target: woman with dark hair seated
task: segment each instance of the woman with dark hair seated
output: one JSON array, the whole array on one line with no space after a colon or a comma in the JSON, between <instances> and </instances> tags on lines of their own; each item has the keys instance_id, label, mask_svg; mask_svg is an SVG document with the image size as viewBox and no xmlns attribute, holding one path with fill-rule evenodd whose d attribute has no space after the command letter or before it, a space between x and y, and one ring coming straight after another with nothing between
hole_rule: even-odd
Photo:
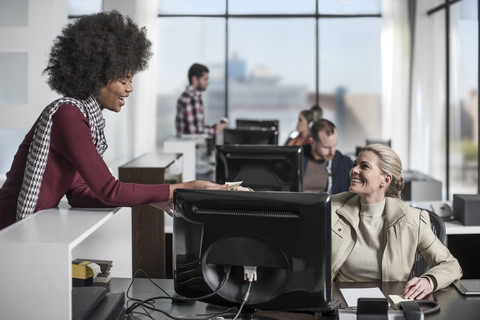
<instances>
[{"instance_id":1,"label":"woman with dark hair seated","mask_svg":"<svg viewBox=\"0 0 480 320\"><path fill-rule=\"evenodd\" d=\"M371 144L362 149L350 172L350 191L332 196L332 280L343 282L407 281L414 262L416 251L422 256L430 267L423 275L410 279L405 285L403 294L405 298L421 299L433 291L442 289L461 277L462 271L458 262L431 230L429 215L426 211L407 206L401 199L401 193L404 183L401 175L402 171L401 159L390 147L380 144Z\"/></svg>"},{"instance_id":2,"label":"woman with dark hair seated","mask_svg":"<svg viewBox=\"0 0 480 320\"><path fill-rule=\"evenodd\" d=\"M310 110L304 110L300 112L298 119L296 130L290 134L288 139L285 145L290 146L302 146L311 143L312 139L310 135L309 127L312 122L313 118L313 112Z\"/></svg>"},{"instance_id":3,"label":"woman with dark hair seated","mask_svg":"<svg viewBox=\"0 0 480 320\"><path fill-rule=\"evenodd\" d=\"M175 188L193 188L226 189L224 186L205 181L195 181L170 185L149 185L122 183L113 177L102 157L107 147L104 134L105 121L101 112L105 109L118 113L125 104L125 100L133 90L132 79L137 72L144 70L151 55L151 43L147 38L144 29L140 29L131 19L112 11L82 17L66 27L54 43L45 72L49 75L49 86L63 96L46 107L19 147L6 180L0 191L0 229L41 210L57 206L65 194L71 206L82 207L104 207L127 206L165 201L171 198Z\"/></svg>"}]
</instances>

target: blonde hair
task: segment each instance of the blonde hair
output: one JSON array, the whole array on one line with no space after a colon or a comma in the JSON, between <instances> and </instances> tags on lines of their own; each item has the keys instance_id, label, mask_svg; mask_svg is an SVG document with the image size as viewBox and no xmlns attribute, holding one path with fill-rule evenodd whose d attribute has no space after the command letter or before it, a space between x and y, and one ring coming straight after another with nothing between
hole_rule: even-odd
<instances>
[{"instance_id":1,"label":"blonde hair","mask_svg":"<svg viewBox=\"0 0 480 320\"><path fill-rule=\"evenodd\" d=\"M370 144L363 148L360 152L361 153L365 151L370 151L374 153L378 156L379 160L379 167L383 174L388 174L392 176L392 181L389 187L386 192L386 196L397 198L401 199L401 192L404 186L404 181L402 177L402 163L398 154L389 147L385 145L381 144Z\"/></svg>"}]
</instances>

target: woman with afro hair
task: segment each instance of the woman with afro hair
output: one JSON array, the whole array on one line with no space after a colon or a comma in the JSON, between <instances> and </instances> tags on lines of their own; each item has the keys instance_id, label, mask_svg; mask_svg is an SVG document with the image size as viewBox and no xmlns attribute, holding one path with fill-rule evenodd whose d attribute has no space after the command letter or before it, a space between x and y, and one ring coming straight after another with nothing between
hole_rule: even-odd
<instances>
[{"instance_id":1,"label":"woman with afro hair","mask_svg":"<svg viewBox=\"0 0 480 320\"><path fill-rule=\"evenodd\" d=\"M45 108L19 147L0 193L0 230L40 210L56 207L65 194L71 206L80 207L105 207L128 206L165 201L171 198L175 188L192 188L225 189L225 186L206 181L193 181L177 184L146 185L120 182L113 177L102 157L107 147L104 134L105 123L102 112L105 108L118 113L125 104L125 100L133 90L132 79L137 72L144 70L151 55L151 43L147 38L144 29L140 29L130 18L123 16L115 10L82 17L67 26L57 38L50 53L48 65L44 71L48 76L50 87L63 96Z\"/></svg>"}]
</instances>

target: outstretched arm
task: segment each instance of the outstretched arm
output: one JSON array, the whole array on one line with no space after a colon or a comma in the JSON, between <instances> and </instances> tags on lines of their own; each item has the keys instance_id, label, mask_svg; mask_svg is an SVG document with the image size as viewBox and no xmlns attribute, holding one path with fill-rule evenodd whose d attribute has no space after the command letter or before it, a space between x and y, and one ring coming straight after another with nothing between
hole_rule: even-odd
<instances>
[{"instance_id":1,"label":"outstretched arm","mask_svg":"<svg viewBox=\"0 0 480 320\"><path fill-rule=\"evenodd\" d=\"M209 181L197 180L192 180L194 181L184 182L185 183L171 184L170 187L170 194L169 198L172 199L174 190L178 188L193 189L198 189L219 190L226 190L228 186L214 183Z\"/></svg>"}]
</instances>

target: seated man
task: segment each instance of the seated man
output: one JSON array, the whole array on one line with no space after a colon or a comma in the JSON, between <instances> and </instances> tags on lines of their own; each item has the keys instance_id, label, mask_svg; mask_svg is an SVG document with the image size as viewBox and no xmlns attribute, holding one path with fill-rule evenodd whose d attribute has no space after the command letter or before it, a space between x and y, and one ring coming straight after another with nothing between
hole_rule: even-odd
<instances>
[{"instance_id":1,"label":"seated man","mask_svg":"<svg viewBox=\"0 0 480 320\"><path fill-rule=\"evenodd\" d=\"M335 126L331 121L324 119L320 119L314 122L310 130L311 136L313 140L310 145L304 145L304 192L326 192L333 194L348 191L350 185L349 172L352 167L352 160L348 157L343 155L336 148L338 137L337 131Z\"/></svg>"}]
</instances>

